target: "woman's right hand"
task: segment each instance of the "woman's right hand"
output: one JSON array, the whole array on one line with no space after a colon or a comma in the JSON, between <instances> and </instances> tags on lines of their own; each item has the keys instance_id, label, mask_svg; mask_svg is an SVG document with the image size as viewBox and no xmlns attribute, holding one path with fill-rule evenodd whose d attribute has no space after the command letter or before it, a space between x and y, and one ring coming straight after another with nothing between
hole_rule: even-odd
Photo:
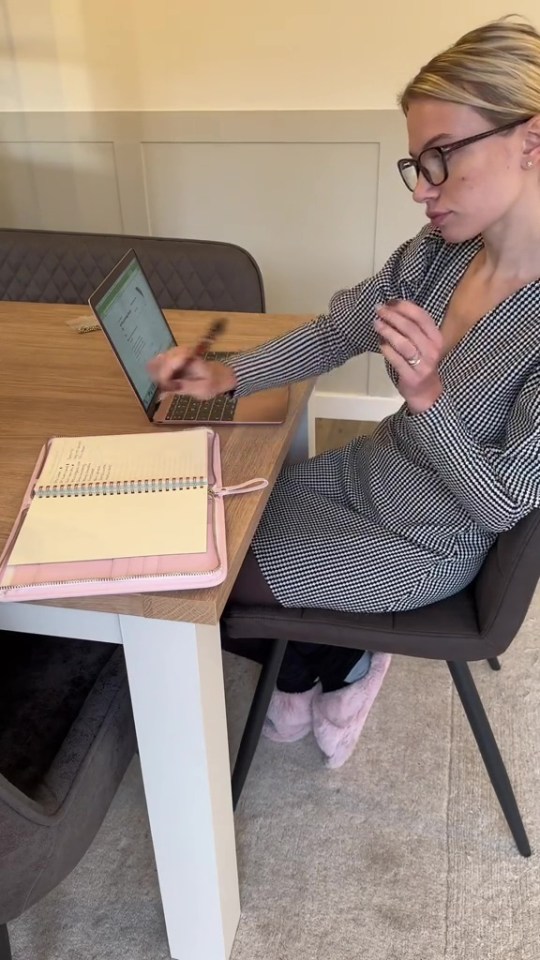
<instances>
[{"instance_id":1,"label":"woman's right hand","mask_svg":"<svg viewBox=\"0 0 540 960\"><path fill-rule=\"evenodd\" d=\"M186 394L200 400L209 400L220 394L233 390L237 385L236 376L233 369L226 364L216 361L207 361L198 357L194 357L188 347L176 347L154 357L148 364L148 372L163 393L172 392Z\"/></svg>"}]
</instances>

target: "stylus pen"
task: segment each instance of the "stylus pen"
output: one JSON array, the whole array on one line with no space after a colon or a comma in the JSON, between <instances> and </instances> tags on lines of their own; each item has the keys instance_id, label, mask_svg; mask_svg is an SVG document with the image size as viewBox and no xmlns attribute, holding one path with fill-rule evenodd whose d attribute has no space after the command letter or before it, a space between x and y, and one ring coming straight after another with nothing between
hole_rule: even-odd
<instances>
[{"instance_id":1,"label":"stylus pen","mask_svg":"<svg viewBox=\"0 0 540 960\"><path fill-rule=\"evenodd\" d=\"M174 373L174 378L178 380L182 378L193 360L204 355L209 349L213 341L224 332L228 321L224 318L220 318L213 322L205 336L196 344L191 354L186 360L182 367Z\"/></svg>"}]
</instances>

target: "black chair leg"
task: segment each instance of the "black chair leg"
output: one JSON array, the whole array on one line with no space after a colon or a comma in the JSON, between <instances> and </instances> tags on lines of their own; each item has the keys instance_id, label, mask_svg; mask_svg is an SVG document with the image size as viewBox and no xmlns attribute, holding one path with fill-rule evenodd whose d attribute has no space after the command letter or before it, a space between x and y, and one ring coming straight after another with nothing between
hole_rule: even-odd
<instances>
[{"instance_id":1,"label":"black chair leg","mask_svg":"<svg viewBox=\"0 0 540 960\"><path fill-rule=\"evenodd\" d=\"M489 658L487 662L493 671L498 671L501 669L501 665L499 660L496 656L495 658Z\"/></svg>"},{"instance_id":2,"label":"black chair leg","mask_svg":"<svg viewBox=\"0 0 540 960\"><path fill-rule=\"evenodd\" d=\"M8 930L7 925L3 924L4 925L0 925L0 960L12 960L12 956L11 951Z\"/></svg>"},{"instance_id":3,"label":"black chair leg","mask_svg":"<svg viewBox=\"0 0 540 960\"><path fill-rule=\"evenodd\" d=\"M239 748L232 776L232 787L233 809L236 808L259 741L264 721L287 646L287 640L273 640L269 656L263 666L252 702Z\"/></svg>"},{"instance_id":4,"label":"black chair leg","mask_svg":"<svg viewBox=\"0 0 540 960\"><path fill-rule=\"evenodd\" d=\"M511 832L521 855L527 857L531 855L531 849L509 778L488 719L467 662L448 661L449 670L475 737L486 768Z\"/></svg>"}]
</instances>

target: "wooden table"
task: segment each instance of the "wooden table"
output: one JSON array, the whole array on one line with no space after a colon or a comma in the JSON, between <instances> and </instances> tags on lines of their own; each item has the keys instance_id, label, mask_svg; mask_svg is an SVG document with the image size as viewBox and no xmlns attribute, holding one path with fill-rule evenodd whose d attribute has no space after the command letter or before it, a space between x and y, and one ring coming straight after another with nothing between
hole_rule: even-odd
<instances>
[{"instance_id":1,"label":"wooden table","mask_svg":"<svg viewBox=\"0 0 540 960\"><path fill-rule=\"evenodd\" d=\"M307 455L306 406L313 383L293 385L287 421L281 426L220 426L224 484L235 484L253 476L264 476L271 482L266 490L225 500L229 567L227 581L213 589L45 602L0 604L0 628L123 644L126 660L146 796L171 956L179 960L225 960L230 953L240 913L219 629L219 618L285 456L297 459ZM90 313L87 307L2 302L0 310L0 553L7 539L40 448L49 436L146 432L156 429L149 424L102 332L78 334L65 321ZM305 317L231 314L227 332L218 345L225 350L247 349L303 323ZM178 342L195 342L212 315L201 312L166 312Z\"/></svg>"}]
</instances>

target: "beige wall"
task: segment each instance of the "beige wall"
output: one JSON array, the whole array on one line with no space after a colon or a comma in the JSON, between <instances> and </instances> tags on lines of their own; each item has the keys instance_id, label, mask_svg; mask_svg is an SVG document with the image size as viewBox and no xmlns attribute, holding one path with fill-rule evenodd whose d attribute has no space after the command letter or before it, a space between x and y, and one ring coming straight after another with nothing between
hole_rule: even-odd
<instances>
[{"instance_id":1,"label":"beige wall","mask_svg":"<svg viewBox=\"0 0 540 960\"><path fill-rule=\"evenodd\" d=\"M0 0L0 110L73 111L110 110L189 110L388 109L395 106L396 93L427 58L469 28L508 12L521 13L540 26L539 0L460 0L378 0L370 4L357 0L111 0Z\"/></svg>"}]
</instances>

